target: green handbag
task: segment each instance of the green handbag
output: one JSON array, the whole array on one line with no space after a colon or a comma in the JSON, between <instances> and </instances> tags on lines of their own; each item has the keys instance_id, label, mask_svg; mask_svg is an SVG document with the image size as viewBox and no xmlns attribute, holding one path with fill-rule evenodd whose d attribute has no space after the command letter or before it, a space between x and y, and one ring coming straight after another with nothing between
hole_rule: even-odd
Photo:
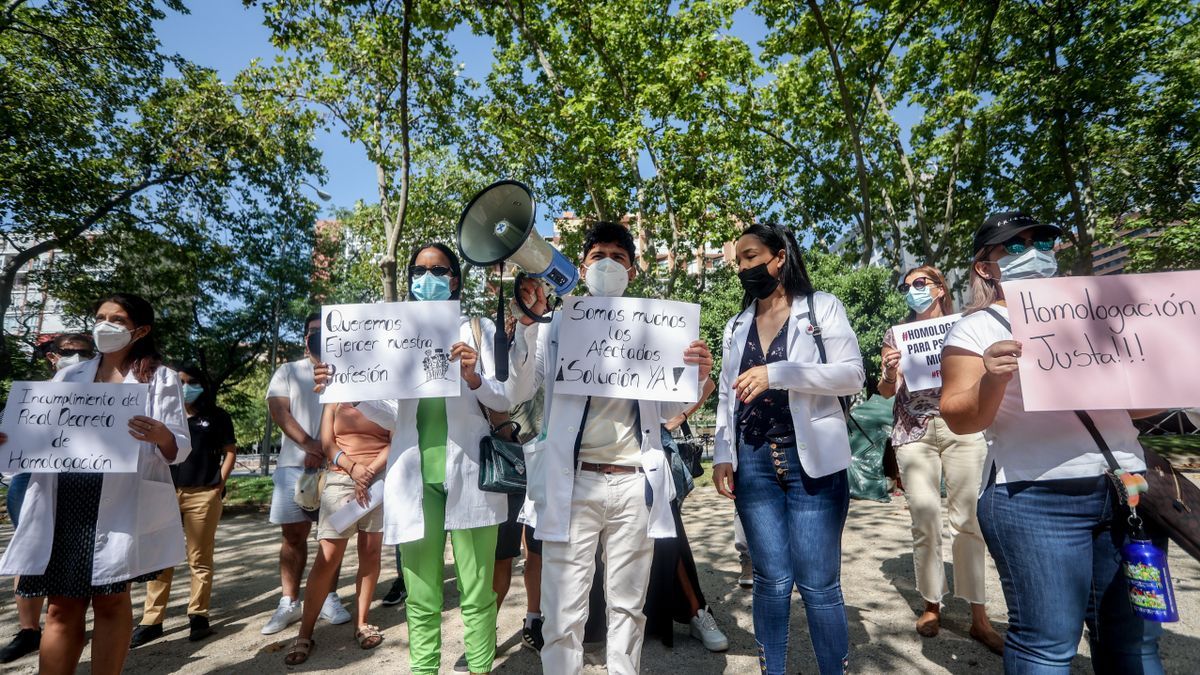
<instances>
[{"instance_id":1,"label":"green handbag","mask_svg":"<svg viewBox=\"0 0 1200 675\"><path fill-rule=\"evenodd\" d=\"M520 438L521 426L510 419L491 427L491 416L484 410L492 432L480 440L480 467L478 488L482 491L509 494L522 494L526 491L527 477L523 446L511 439ZM506 438L502 433L506 427L512 427L511 436Z\"/></svg>"}]
</instances>

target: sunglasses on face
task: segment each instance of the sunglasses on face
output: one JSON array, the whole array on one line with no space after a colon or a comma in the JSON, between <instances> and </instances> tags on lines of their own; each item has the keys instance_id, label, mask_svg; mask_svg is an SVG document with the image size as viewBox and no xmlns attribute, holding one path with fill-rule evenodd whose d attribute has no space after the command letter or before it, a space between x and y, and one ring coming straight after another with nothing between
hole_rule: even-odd
<instances>
[{"instance_id":1,"label":"sunglasses on face","mask_svg":"<svg viewBox=\"0 0 1200 675\"><path fill-rule=\"evenodd\" d=\"M417 277L422 276L427 273L440 277L444 276L448 276L452 274L452 269L448 267L439 265L433 266L414 265L409 267L409 273L410 277Z\"/></svg>"},{"instance_id":2,"label":"sunglasses on face","mask_svg":"<svg viewBox=\"0 0 1200 675\"><path fill-rule=\"evenodd\" d=\"M901 283L898 287L899 293L907 293L910 288L915 289L919 291L931 286L939 286L936 282L927 277L918 277L910 283Z\"/></svg>"},{"instance_id":3,"label":"sunglasses on face","mask_svg":"<svg viewBox=\"0 0 1200 675\"><path fill-rule=\"evenodd\" d=\"M91 357L92 353L92 349L61 349L56 352L63 357L77 356Z\"/></svg>"},{"instance_id":4,"label":"sunglasses on face","mask_svg":"<svg viewBox=\"0 0 1200 675\"><path fill-rule=\"evenodd\" d=\"M1047 252L1053 250L1057 238L1051 233L1034 232L1031 236L1032 246L1040 251ZM1009 255L1019 255L1025 252L1030 246L1026 239L1018 235L1001 244Z\"/></svg>"}]
</instances>

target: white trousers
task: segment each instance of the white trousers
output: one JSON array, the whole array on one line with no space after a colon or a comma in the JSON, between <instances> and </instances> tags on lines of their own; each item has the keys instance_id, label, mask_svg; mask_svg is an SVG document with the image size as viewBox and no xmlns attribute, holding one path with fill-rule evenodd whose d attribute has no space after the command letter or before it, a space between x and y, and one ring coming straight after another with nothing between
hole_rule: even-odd
<instances>
[{"instance_id":1,"label":"white trousers","mask_svg":"<svg viewBox=\"0 0 1200 675\"><path fill-rule=\"evenodd\" d=\"M643 474L606 474L580 470L575 477L568 542L543 542L542 563L542 601L544 646L541 655L544 674L573 675L583 672L583 636L589 608L588 598L594 574L597 544L604 544L605 592L607 603L607 671L613 675L634 675L639 672L646 620L643 612L653 557L653 540L647 534L649 511L645 501L646 483Z\"/></svg>"},{"instance_id":2,"label":"white trousers","mask_svg":"<svg viewBox=\"0 0 1200 675\"><path fill-rule=\"evenodd\" d=\"M951 431L941 417L933 417L922 439L896 447L896 455L911 516L915 573L918 591L927 602L938 603L948 591L942 552L942 531L941 484L944 475L947 491L955 595L974 604L984 604L986 546L975 515L987 446L982 434L958 435Z\"/></svg>"}]
</instances>

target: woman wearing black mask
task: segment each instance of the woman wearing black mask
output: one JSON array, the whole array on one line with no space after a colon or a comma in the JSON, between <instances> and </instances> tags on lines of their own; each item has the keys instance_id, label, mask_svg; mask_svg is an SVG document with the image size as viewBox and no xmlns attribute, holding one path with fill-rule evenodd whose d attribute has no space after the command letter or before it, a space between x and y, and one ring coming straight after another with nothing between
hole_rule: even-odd
<instances>
[{"instance_id":1,"label":"woman wearing black mask","mask_svg":"<svg viewBox=\"0 0 1200 675\"><path fill-rule=\"evenodd\" d=\"M740 279L745 291L742 313L730 320L724 331L713 478L719 493L734 500L746 533L754 569L753 619L764 673L783 673L786 664L791 592L798 586L805 605L811 637L820 673L841 673L848 664L848 628L840 585L841 537L848 509L847 469L851 458L845 419L837 397L857 393L863 385L864 373L858 341L837 297L814 291L792 232L777 227L756 224L744 230L735 247Z\"/></svg>"}]
</instances>

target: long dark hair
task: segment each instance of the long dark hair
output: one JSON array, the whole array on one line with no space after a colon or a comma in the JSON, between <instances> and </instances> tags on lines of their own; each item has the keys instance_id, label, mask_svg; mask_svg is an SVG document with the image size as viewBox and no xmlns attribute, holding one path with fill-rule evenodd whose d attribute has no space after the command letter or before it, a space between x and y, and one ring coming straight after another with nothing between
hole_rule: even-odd
<instances>
[{"instance_id":1,"label":"long dark hair","mask_svg":"<svg viewBox=\"0 0 1200 675\"><path fill-rule=\"evenodd\" d=\"M200 397L193 403L193 407L199 412L206 415L211 414L216 405L216 400L215 392L207 375L199 366L190 363L181 365L177 369L179 372L187 374L194 382L199 384L204 390Z\"/></svg>"},{"instance_id":2,"label":"long dark hair","mask_svg":"<svg viewBox=\"0 0 1200 675\"><path fill-rule=\"evenodd\" d=\"M780 281L790 299L811 294L814 290L798 243L790 230L777 225L756 223L744 229L738 239L751 234L756 237L776 256L781 250L785 252L785 259L781 270ZM743 293L742 305L743 310L752 304L754 297L748 293Z\"/></svg>"},{"instance_id":3,"label":"long dark hair","mask_svg":"<svg viewBox=\"0 0 1200 675\"><path fill-rule=\"evenodd\" d=\"M123 308L135 327L149 327L150 331L144 336L134 342L128 355L126 363L139 382L147 384L163 361L155 340L153 328L155 320L153 307L148 301L137 295L125 293L117 293L96 302L93 308L93 316L105 303L115 303Z\"/></svg>"},{"instance_id":4,"label":"long dark hair","mask_svg":"<svg viewBox=\"0 0 1200 675\"><path fill-rule=\"evenodd\" d=\"M441 242L427 242L414 248L404 272L405 276L408 280L408 292L407 297L410 301L416 299L411 290L411 277L407 271L416 263L417 257L424 251L431 248L436 249L444 254L448 260L452 275L458 279L458 288L452 290L450 300L459 300L464 283L462 277L460 261L457 256L451 248Z\"/></svg>"}]
</instances>

